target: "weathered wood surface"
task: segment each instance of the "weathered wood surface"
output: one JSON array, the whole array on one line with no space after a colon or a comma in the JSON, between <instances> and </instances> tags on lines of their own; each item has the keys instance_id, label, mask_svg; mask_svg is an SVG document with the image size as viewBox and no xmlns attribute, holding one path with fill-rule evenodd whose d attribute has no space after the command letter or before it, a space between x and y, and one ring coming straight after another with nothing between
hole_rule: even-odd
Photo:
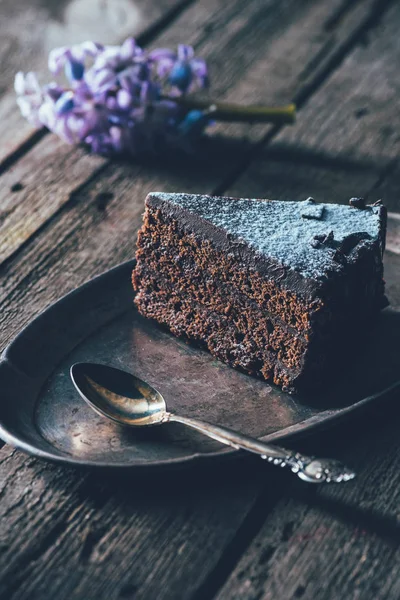
<instances>
[{"instance_id":1,"label":"weathered wood surface","mask_svg":"<svg viewBox=\"0 0 400 600\"><path fill-rule=\"evenodd\" d=\"M339 448L336 432L311 439L305 449L340 456L360 470L360 479L342 488L309 489L288 474L251 461L212 471L174 474L157 483L70 471L42 463L4 446L0 459L0 573L0 599L146 599L264 598L398 598L397 570L398 483L396 431L399 413L395 402L388 403L372 417L360 418L342 430ZM62 146L51 136L37 145L2 176L4 190L19 182L24 189L2 197L0 204L22 212L13 223L18 239L2 266L0 333L2 345L44 306L93 275L131 256L145 194L152 189L210 191L220 188L234 191L246 185L243 195L294 198L303 190L319 199L342 200L349 195L378 189L385 166L371 154L368 164L355 164L329 151L329 139L335 136L333 121L326 151L313 152L312 138L308 154L297 150L295 142L286 150L272 144L274 158L265 153L238 182L227 187L238 164L246 165L262 140L275 132L269 128L226 127L228 142L214 140L201 160L133 166L111 163ZM375 2L300 3L296 2L246 3L213 3L201 1L191 5L153 41L158 45L176 44L183 37L212 62L217 95L239 101L249 100L249 91L266 101L286 101L295 95L309 99L300 115L305 128L313 124L313 91L321 84L320 94L347 62L340 65L340 58L357 44L358 36L371 28L370 10L378 10ZM400 306L397 215L390 220L386 275L389 295L393 306ZM35 221L27 236L18 237L18 227L31 218ZM381 30L371 30L370 47L380 44ZM47 148L46 169L36 173ZM266 95L265 81L271 82L271 95ZM240 142L245 132L249 146Z\"/></svg>"},{"instance_id":2,"label":"weathered wood surface","mask_svg":"<svg viewBox=\"0 0 400 600\"><path fill-rule=\"evenodd\" d=\"M313 165L331 165L333 170L345 172L349 170L356 171L372 185L364 186L364 192L373 201L383 196L389 210L400 211L400 182L398 166L398 157L400 149L398 98L400 93L400 83L395 73L400 60L400 41L397 30L400 19L400 5L395 2L372 31L362 38L356 50L350 54L327 82L312 96L312 102L305 105L297 122L293 127L284 129L274 140L263 158L268 163L270 153L279 157L283 162L293 160ZM255 171L263 172L264 160L253 163L248 174L248 181L253 179ZM240 181L240 189L246 189L246 180ZM357 195L357 188L348 192Z\"/></svg>"},{"instance_id":3,"label":"weathered wood surface","mask_svg":"<svg viewBox=\"0 0 400 600\"><path fill-rule=\"evenodd\" d=\"M361 39L358 48L347 57L325 85L313 95L312 102L303 108L302 117L294 127L286 130L276 138L274 144L284 143L290 147L294 145L298 150L311 151L316 155L324 155L328 153L330 157L374 165L384 169L398 156L400 148L400 137L398 133L400 121L400 115L396 109L400 85L396 76L398 64L400 60L400 42L398 34L398 25L400 18L400 7L398 3L394 3L381 20L377 21L375 28Z\"/></svg>"},{"instance_id":4,"label":"weathered wood surface","mask_svg":"<svg viewBox=\"0 0 400 600\"><path fill-rule=\"evenodd\" d=\"M331 433L329 447L344 459L352 461L361 474L352 489L336 488L305 492L299 495L289 488L266 519L263 526L217 595L218 600L292 598L398 598L400 594L398 568L400 540L399 519L399 461L398 430L400 415L397 394L391 403L385 403L363 418L359 418L342 431L340 447L335 433ZM387 146L383 137L393 122L394 130L399 120L395 106L399 91L392 76L393 55L398 51L398 36L394 33L400 16L397 4L383 19L366 46L362 45L352 53L313 97L296 126L281 133L227 193L243 196L248 188L256 196L293 198L297 189L305 189L318 200L343 202L351 195L366 196L371 202L381 197L394 210L400 211L399 197L384 183L391 176L391 187L395 187L395 169L391 169L396 142ZM387 249L385 261L387 289L393 308L399 308L400 242L399 213L389 214ZM327 439L315 438L313 445L327 447ZM386 122L382 114L386 107ZM369 115L370 123L363 121Z\"/></svg>"},{"instance_id":5,"label":"weathered wood surface","mask_svg":"<svg viewBox=\"0 0 400 600\"><path fill-rule=\"evenodd\" d=\"M364 417L356 416L349 425L342 427L338 444L338 430L314 439L312 446L352 462L359 474L355 485L320 489L286 488L282 498L267 516L261 529L216 597L220 600L273 600L277 598L302 598L306 600L326 598L394 600L400 596L400 580L398 570L400 554L400 492L398 431L400 420L398 396L376 408Z\"/></svg>"},{"instance_id":6,"label":"weathered wood surface","mask_svg":"<svg viewBox=\"0 0 400 600\"><path fill-rule=\"evenodd\" d=\"M5 267L3 280L6 288L11 284L11 273L16 274L23 291L22 305L34 312L24 316L25 320L56 296L80 283L99 268L103 269L120 260L131 255L134 234L139 223L143 197L152 186L177 189L184 184L200 191L203 177L198 171L198 165L188 163L185 180L180 172L179 164L171 165L163 170L158 167L109 167L104 179L96 179L93 183L75 194L66 211L56 219L60 226L51 229L52 234L57 231L54 243L48 241L49 231L43 230L34 241L34 245L26 248L28 253L17 257L18 265L12 261ZM243 516L252 505L252 494L245 498L241 495L242 502L241 509L236 518L227 509L225 500L220 511L228 516L231 532L241 525ZM48 522L40 518L44 507L38 503L37 522L34 518L37 544L42 559L48 554L40 551L43 545L42 536L47 536ZM15 294L3 303L3 317L7 324L7 333L11 333L9 326L12 315L13 323L17 329L16 298ZM57 179L68 152L58 155L59 163L49 165L49 171L56 180L50 188L54 191L65 184ZM187 575L188 567L183 565L173 577L169 576L169 585L164 584L165 598ZM200 535L202 540L207 538L216 550L217 538L226 543L228 538L222 538L220 532L204 530ZM219 164L213 171L211 186L219 182ZM78 545L83 542L73 525L67 536L76 537ZM202 568L201 575L196 578L197 586L206 579L207 571ZM198 569L205 559L199 556L199 562L191 560L192 568ZM37 190L32 184L30 197L33 201L38 197ZM87 580L81 585L90 587L93 574L89 571ZM30 593L29 580L25 573L26 598ZM61 570L68 582L71 575L69 568ZM26 293L29 288L32 302L25 304ZM20 183L25 184L14 170L11 175ZM142 592L144 599L150 592L149 583ZM219 557L217 551L209 556L212 561L217 561ZM234 72L227 84L234 82L238 72ZM62 247L63 257L53 252ZM45 246L41 250L36 244L45 241ZM66 262L66 256L72 258L71 267ZM57 559L65 566L64 559L58 555ZM226 21L226 12L221 17L221 23ZM39 520L44 524L39 533ZM32 275L35 282L27 283ZM149 558L146 563L151 567L152 562ZM218 29L215 40L220 40ZM76 181L70 192L76 190ZM76 151L67 150L77 157ZM137 188L132 187L132 181L136 182ZM191 22L193 17L189 15L187 22ZM81 254L74 258L75 250ZM46 261L50 259L55 269ZM197 540L192 532L191 540ZM18 588L18 594L22 594L22 588ZM210 23L207 9L205 15ZM94 162L100 159L89 157ZM253 34L249 28L247 35ZM277 25L272 21L271 28ZM37 172L37 165L32 171ZM20 167L22 160L15 168ZM83 163L82 170L87 167ZM112 189L113 197L109 197Z\"/></svg>"},{"instance_id":7,"label":"weathered wood surface","mask_svg":"<svg viewBox=\"0 0 400 600\"><path fill-rule=\"evenodd\" d=\"M209 61L214 82L213 93L217 97L242 102L249 101L249 87L258 102L287 102L290 98L301 95L321 78L326 61L312 60L304 74L304 66L307 56L330 57L340 56L346 39L352 39L363 23L367 27L371 14L375 13L376 1L370 0L354 7L334 26L327 28L326 24L343 3L339 1L328 4L315 2L300 3L290 0L283 3L270 0L266 3L248 2L243 12L242 0L227 3L221 1L201 0L186 11L153 43L162 46L174 46L182 40L182 32L185 32L185 40L193 45L198 53ZM39 173L31 152L21 158L15 168L3 175L4 195L9 195L8 189L26 179L28 184L13 197L11 207L0 223L0 261L8 258L57 212L83 184L81 175L76 178L76 185L72 186L63 180L65 159L82 163L80 175L86 170L88 180L108 161L94 157L87 156L79 149L60 148L60 142L53 136L48 136L34 147L33 155L39 157L41 153L47 158L45 172ZM224 134L231 142L226 151L225 164L220 165L215 179L207 181L207 190L220 189L242 162L244 154L251 155L252 147L273 129L268 126L229 125L224 127ZM246 142L251 146L246 153L242 145ZM240 140L239 148L232 147L235 140Z\"/></svg>"},{"instance_id":8,"label":"weathered wood surface","mask_svg":"<svg viewBox=\"0 0 400 600\"><path fill-rule=\"evenodd\" d=\"M7 478L3 479L0 511L2 523L1 540L2 553L0 558L1 570L5 574L0 585L0 599L7 600L14 598L106 599L133 598L190 598L213 568L216 560L236 536L246 537L247 532L239 529L246 520L248 527L257 515L257 474L247 475L243 470L243 485L239 487L234 473L224 475L220 473L172 474L158 482L135 479L128 473L122 479L100 474L82 475L29 459L18 454L10 458L3 452L1 467ZM266 504L272 506L276 497L272 494ZM15 535L16 530L24 532L23 536ZM256 516L250 513L254 507Z\"/></svg>"}]
</instances>

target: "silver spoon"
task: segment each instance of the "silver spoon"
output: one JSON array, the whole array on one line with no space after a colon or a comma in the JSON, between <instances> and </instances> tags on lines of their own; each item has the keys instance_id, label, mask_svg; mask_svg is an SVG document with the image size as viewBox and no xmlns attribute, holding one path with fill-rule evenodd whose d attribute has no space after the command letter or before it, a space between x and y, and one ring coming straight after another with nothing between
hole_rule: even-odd
<instances>
[{"instance_id":1,"label":"silver spoon","mask_svg":"<svg viewBox=\"0 0 400 600\"><path fill-rule=\"evenodd\" d=\"M313 483L349 481L355 477L355 473L336 460L309 457L278 446L267 444L229 429L192 418L185 417L168 412L165 401L161 394L147 383L131 374L121 370L100 364L88 363L76 363L71 368L70 372L72 380L81 397L98 413L121 424L136 427L143 427L171 422L178 422L198 431L211 438L237 449L242 449L259 455L272 464L283 467L287 466L304 481Z\"/></svg>"}]
</instances>

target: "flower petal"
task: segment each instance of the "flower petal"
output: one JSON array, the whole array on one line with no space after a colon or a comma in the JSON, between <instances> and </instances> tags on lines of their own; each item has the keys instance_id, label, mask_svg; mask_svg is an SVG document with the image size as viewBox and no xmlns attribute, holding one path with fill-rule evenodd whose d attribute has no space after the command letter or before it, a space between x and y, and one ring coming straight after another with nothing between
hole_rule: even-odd
<instances>
[{"instance_id":1,"label":"flower petal","mask_svg":"<svg viewBox=\"0 0 400 600\"><path fill-rule=\"evenodd\" d=\"M75 104L74 101L74 96L72 92L64 92L55 103L55 110L56 114L61 115L65 114L69 112L73 109Z\"/></svg>"},{"instance_id":2,"label":"flower petal","mask_svg":"<svg viewBox=\"0 0 400 600\"><path fill-rule=\"evenodd\" d=\"M78 81L82 79L84 74L84 67L83 63L75 60L67 60L65 67L65 71L67 78L71 81Z\"/></svg>"},{"instance_id":3,"label":"flower petal","mask_svg":"<svg viewBox=\"0 0 400 600\"><path fill-rule=\"evenodd\" d=\"M133 58L136 54L137 50L138 46L137 48L136 42L134 38L130 37L125 40L120 49L120 56L121 60L126 61Z\"/></svg>"},{"instance_id":4,"label":"flower petal","mask_svg":"<svg viewBox=\"0 0 400 600\"><path fill-rule=\"evenodd\" d=\"M59 98L64 92L64 89L60 86L54 82L53 82L43 87L43 94L48 97L48 98L54 102L56 102Z\"/></svg>"},{"instance_id":5,"label":"flower petal","mask_svg":"<svg viewBox=\"0 0 400 600\"><path fill-rule=\"evenodd\" d=\"M192 60L190 64L193 72L195 76L201 79L208 80L208 71L207 66L204 60L196 58Z\"/></svg>"},{"instance_id":6,"label":"flower petal","mask_svg":"<svg viewBox=\"0 0 400 600\"><path fill-rule=\"evenodd\" d=\"M184 62L176 62L171 71L168 79L170 84L176 87L183 92L185 92L191 84L193 76L191 68L189 64Z\"/></svg>"},{"instance_id":7,"label":"flower petal","mask_svg":"<svg viewBox=\"0 0 400 600\"><path fill-rule=\"evenodd\" d=\"M58 48L54 49L49 53L48 64L49 69L52 73L56 74L60 71L64 64L66 55L70 56L70 49L65 46Z\"/></svg>"},{"instance_id":8,"label":"flower petal","mask_svg":"<svg viewBox=\"0 0 400 600\"><path fill-rule=\"evenodd\" d=\"M32 93L41 94L41 88L39 84L36 76L34 72L28 72L25 76L25 93Z\"/></svg>"},{"instance_id":9,"label":"flower petal","mask_svg":"<svg viewBox=\"0 0 400 600\"><path fill-rule=\"evenodd\" d=\"M38 115L41 123L49 129L53 130L55 123L57 119L57 115L55 114L54 103L46 102L39 107Z\"/></svg>"},{"instance_id":10,"label":"flower petal","mask_svg":"<svg viewBox=\"0 0 400 600\"><path fill-rule=\"evenodd\" d=\"M132 105L132 97L130 93L126 90L124 89L120 89L117 94L117 102L120 108L125 109Z\"/></svg>"},{"instance_id":11,"label":"flower petal","mask_svg":"<svg viewBox=\"0 0 400 600\"><path fill-rule=\"evenodd\" d=\"M20 71L16 73L14 81L14 88L17 95L24 95L25 93L25 77L23 72L21 71Z\"/></svg>"},{"instance_id":12,"label":"flower petal","mask_svg":"<svg viewBox=\"0 0 400 600\"><path fill-rule=\"evenodd\" d=\"M187 45L181 44L179 45L178 46L178 53L177 51L178 59L179 61L186 62L190 61L193 57L194 55L194 51L193 47Z\"/></svg>"},{"instance_id":13,"label":"flower petal","mask_svg":"<svg viewBox=\"0 0 400 600\"><path fill-rule=\"evenodd\" d=\"M104 50L104 45L91 41L86 41L81 44L82 52L86 55L95 57L96 56Z\"/></svg>"},{"instance_id":14,"label":"flower petal","mask_svg":"<svg viewBox=\"0 0 400 600\"><path fill-rule=\"evenodd\" d=\"M174 61L178 58L175 52L169 49L163 48L157 48L159 49L152 50L149 54L148 56L151 61L158 61L163 60Z\"/></svg>"}]
</instances>

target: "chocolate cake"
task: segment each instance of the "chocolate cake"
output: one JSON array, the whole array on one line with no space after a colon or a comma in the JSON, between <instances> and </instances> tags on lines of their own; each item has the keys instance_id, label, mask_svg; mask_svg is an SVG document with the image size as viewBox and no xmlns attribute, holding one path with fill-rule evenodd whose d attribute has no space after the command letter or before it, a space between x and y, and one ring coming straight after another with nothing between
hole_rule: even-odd
<instances>
[{"instance_id":1,"label":"chocolate cake","mask_svg":"<svg viewBox=\"0 0 400 600\"><path fill-rule=\"evenodd\" d=\"M262 377L292 392L315 387L334 375L346 349L354 348L357 333L368 327L369 322L385 303L382 260L385 238L386 211L380 202L368 207L360 198L350 199L350 206L317 203L311 198L300 202L228 198L186 194L150 193L147 198L143 226L139 234L135 267L132 279L136 293L135 302L140 313L165 325L177 336L184 336L203 345L216 357L232 366Z\"/></svg>"}]
</instances>

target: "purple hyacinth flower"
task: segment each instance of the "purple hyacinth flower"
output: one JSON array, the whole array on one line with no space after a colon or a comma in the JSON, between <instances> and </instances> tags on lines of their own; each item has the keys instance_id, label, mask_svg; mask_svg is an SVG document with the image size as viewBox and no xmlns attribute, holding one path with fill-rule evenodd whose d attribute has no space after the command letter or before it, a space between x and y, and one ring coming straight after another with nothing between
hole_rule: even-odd
<instances>
[{"instance_id":1,"label":"purple hyacinth flower","mask_svg":"<svg viewBox=\"0 0 400 600\"><path fill-rule=\"evenodd\" d=\"M149 53L149 61L154 64L156 73L160 79L164 79L168 76L177 60L177 54L170 49L160 48L153 51Z\"/></svg>"},{"instance_id":2,"label":"purple hyacinth flower","mask_svg":"<svg viewBox=\"0 0 400 600\"><path fill-rule=\"evenodd\" d=\"M180 93L185 93L193 91L197 88L207 88L209 84L207 67L205 61L194 57L194 51L192 47L184 45L179 45L177 55L177 59L169 74L169 83L173 86L178 89Z\"/></svg>"},{"instance_id":3,"label":"purple hyacinth flower","mask_svg":"<svg viewBox=\"0 0 400 600\"><path fill-rule=\"evenodd\" d=\"M107 69L97 70L91 69L85 73L84 78L86 84L91 91L94 95L98 94L102 94L110 88L113 87L116 81L116 75L113 70Z\"/></svg>"},{"instance_id":4,"label":"purple hyacinth flower","mask_svg":"<svg viewBox=\"0 0 400 600\"><path fill-rule=\"evenodd\" d=\"M57 120L58 116L55 112L55 103L51 102L44 102L40 107L38 111L38 118L40 123L45 126L49 129L53 131Z\"/></svg>"},{"instance_id":5,"label":"purple hyacinth flower","mask_svg":"<svg viewBox=\"0 0 400 600\"><path fill-rule=\"evenodd\" d=\"M45 126L69 143L83 142L94 152L111 155L117 153L126 152L134 156L144 153L163 152L168 145L185 149L200 135L209 122L209 115L200 111L187 111L177 102L178 97L205 87L207 80L207 68L205 62L195 56L191 46L180 45L177 50L157 49L147 52L143 51L131 37L120 46L105 46L91 42L55 49L49 54L49 69L56 75L60 75L63 68L69 80L69 86L55 80L41 87L33 73L24 74L18 73L15 79L15 89L22 114L35 126Z\"/></svg>"},{"instance_id":6,"label":"purple hyacinth flower","mask_svg":"<svg viewBox=\"0 0 400 600\"><path fill-rule=\"evenodd\" d=\"M133 60L137 56L142 54L142 51L140 47L138 47L134 38L129 38L125 40L120 49L120 57L122 61L127 62Z\"/></svg>"},{"instance_id":7,"label":"purple hyacinth flower","mask_svg":"<svg viewBox=\"0 0 400 600\"><path fill-rule=\"evenodd\" d=\"M33 126L38 127L42 126L38 114L38 112L44 100L44 95L42 90L34 73L30 72L26 74L20 72L16 74L14 86L17 96L17 103L20 109L21 113Z\"/></svg>"}]
</instances>

